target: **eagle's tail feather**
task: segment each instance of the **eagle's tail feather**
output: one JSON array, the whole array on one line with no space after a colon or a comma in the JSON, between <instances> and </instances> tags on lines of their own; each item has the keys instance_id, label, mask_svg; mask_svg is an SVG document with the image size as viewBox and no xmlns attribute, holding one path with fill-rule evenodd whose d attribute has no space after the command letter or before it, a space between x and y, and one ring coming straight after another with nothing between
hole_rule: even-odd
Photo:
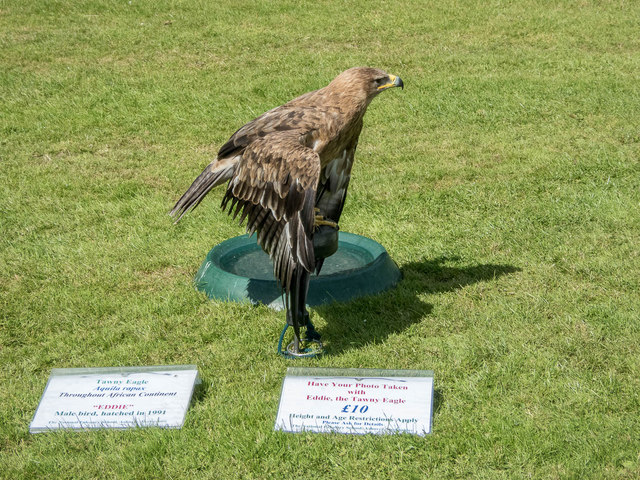
<instances>
[{"instance_id":1,"label":"eagle's tail feather","mask_svg":"<svg viewBox=\"0 0 640 480\"><path fill-rule=\"evenodd\" d=\"M177 202L169 214L175 218L175 224L184 216L186 212L196 207L202 200L210 190L231 178L238 160L237 156L232 158L223 160L217 160L207 166Z\"/></svg>"}]
</instances>

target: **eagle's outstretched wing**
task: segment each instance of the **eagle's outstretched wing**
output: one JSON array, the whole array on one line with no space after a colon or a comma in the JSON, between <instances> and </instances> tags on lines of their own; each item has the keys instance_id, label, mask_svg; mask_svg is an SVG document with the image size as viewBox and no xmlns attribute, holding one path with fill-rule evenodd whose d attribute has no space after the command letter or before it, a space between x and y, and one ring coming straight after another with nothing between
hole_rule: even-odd
<instances>
[{"instance_id":1,"label":"eagle's outstretched wing","mask_svg":"<svg viewBox=\"0 0 640 480\"><path fill-rule=\"evenodd\" d=\"M240 223L247 221L246 229L250 234L257 232L257 241L274 261L274 273L285 292L289 292L296 268L302 267L310 273L315 267L313 247L314 213L316 190L320 174L320 160L318 154L304 145L302 132L292 130L272 133L255 140L245 148L230 180L222 204L234 218L240 213Z\"/></svg>"},{"instance_id":2,"label":"eagle's outstretched wing","mask_svg":"<svg viewBox=\"0 0 640 480\"><path fill-rule=\"evenodd\" d=\"M275 142L285 141L292 132L301 130L312 131L320 122L318 109L300 108L294 108L284 105L273 109L261 115L237 130L219 150L215 160L207 166L177 202L170 213L176 219L176 223L183 217L186 212L196 207L210 190L232 178L239 162L243 161L243 154L254 142L267 137ZM254 155L260 155L260 149L254 150ZM292 137L288 139L298 143L296 138Z\"/></svg>"}]
</instances>

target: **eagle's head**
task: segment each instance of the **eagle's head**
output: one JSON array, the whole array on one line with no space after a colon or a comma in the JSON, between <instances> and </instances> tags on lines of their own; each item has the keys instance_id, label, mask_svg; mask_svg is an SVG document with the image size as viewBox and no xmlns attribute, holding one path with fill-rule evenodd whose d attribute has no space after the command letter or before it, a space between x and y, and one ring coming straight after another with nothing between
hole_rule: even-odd
<instances>
[{"instance_id":1,"label":"eagle's head","mask_svg":"<svg viewBox=\"0 0 640 480\"><path fill-rule=\"evenodd\" d=\"M383 91L395 87L404 87L402 80L397 76L386 72L382 70L368 67L355 67L345 71L340 74L331 82L330 87L354 97L358 97L365 102L365 106L377 95Z\"/></svg>"}]
</instances>

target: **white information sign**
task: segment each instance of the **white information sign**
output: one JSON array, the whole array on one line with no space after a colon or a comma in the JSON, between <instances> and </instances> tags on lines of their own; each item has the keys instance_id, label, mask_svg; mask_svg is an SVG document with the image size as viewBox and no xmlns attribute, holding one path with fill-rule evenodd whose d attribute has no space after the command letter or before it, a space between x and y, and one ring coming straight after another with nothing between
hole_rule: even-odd
<instances>
[{"instance_id":1,"label":"white information sign","mask_svg":"<svg viewBox=\"0 0 640 480\"><path fill-rule=\"evenodd\" d=\"M76 369L53 369L36 412L30 426L30 433L36 433L60 428L77 429L102 428L123 428L155 426L169 428L181 428L196 384L199 383L197 367L193 365L172 366Z\"/></svg>"},{"instance_id":2,"label":"white information sign","mask_svg":"<svg viewBox=\"0 0 640 480\"><path fill-rule=\"evenodd\" d=\"M333 432L347 434L358 434L373 433L377 434L406 433L425 435L430 433L433 402L433 372L413 370L335 369L289 367L283 383L275 429L290 432L310 431L315 432Z\"/></svg>"}]
</instances>

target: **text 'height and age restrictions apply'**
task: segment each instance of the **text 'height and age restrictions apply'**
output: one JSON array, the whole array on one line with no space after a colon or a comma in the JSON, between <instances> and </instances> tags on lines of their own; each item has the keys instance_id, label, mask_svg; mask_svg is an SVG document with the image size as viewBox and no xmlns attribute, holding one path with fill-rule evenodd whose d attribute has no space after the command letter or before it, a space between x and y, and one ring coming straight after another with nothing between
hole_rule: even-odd
<instances>
[{"instance_id":1,"label":"text 'height and age restrictions apply'","mask_svg":"<svg viewBox=\"0 0 640 480\"><path fill-rule=\"evenodd\" d=\"M299 432L304 431L355 434L373 433L378 434L406 433L425 435L431 432L431 421L433 405L433 372L412 370L342 369L308 368L289 368L283 383L275 429L289 432Z\"/></svg>"}]
</instances>

